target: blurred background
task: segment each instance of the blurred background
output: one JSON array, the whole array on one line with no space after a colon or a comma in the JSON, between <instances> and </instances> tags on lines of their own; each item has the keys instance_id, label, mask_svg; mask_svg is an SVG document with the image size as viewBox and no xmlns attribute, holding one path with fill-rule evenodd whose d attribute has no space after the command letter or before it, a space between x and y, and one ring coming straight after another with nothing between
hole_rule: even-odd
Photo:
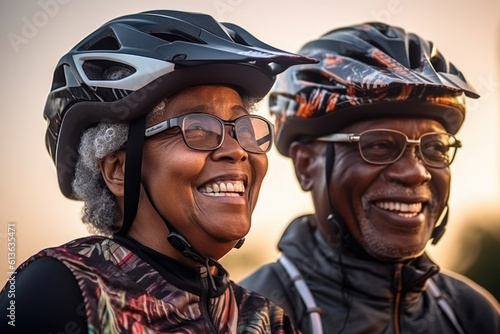
<instances>
[{"instance_id":1,"label":"blurred background","mask_svg":"<svg viewBox=\"0 0 500 334\"><path fill-rule=\"evenodd\" d=\"M173 9L208 13L220 21L237 23L268 44L290 51L296 51L307 41L337 27L369 21L379 21L400 26L434 42L441 52L458 67L481 95L480 100L468 100L469 106L465 124L458 135L464 144L452 166L451 212L447 232L438 245L427 247L430 254L443 268L459 271L484 286L499 298L500 264L497 256L500 252L500 180L499 176L500 130L500 2L496 0L364 0L337 1L331 0L288 1L251 0L106 0L32 0L16 1L0 0L0 104L0 155L2 160L0 178L0 286L8 278L7 247L8 225L16 225L16 266L42 248L58 245L88 234L80 219L81 203L65 199L58 188L54 166L45 149L44 138L46 126L42 116L46 96L50 88L53 70L59 58L83 38L105 22L118 16L153 9ZM307 193L302 192L295 178L291 163L273 150L269 155L269 168L253 218L253 226L243 248L233 251L222 260L234 280L239 280L260 265L277 258L276 245L283 230L294 217L311 212L312 206ZM260 114L269 117L266 98L260 105Z\"/></svg>"}]
</instances>

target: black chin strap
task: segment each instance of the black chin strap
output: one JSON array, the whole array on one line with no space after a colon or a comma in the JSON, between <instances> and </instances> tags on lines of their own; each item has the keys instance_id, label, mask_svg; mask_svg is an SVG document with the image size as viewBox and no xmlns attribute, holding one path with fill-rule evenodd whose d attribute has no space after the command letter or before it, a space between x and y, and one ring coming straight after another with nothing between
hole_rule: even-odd
<instances>
[{"instance_id":1,"label":"black chin strap","mask_svg":"<svg viewBox=\"0 0 500 334\"><path fill-rule=\"evenodd\" d=\"M178 233L172 225L158 210L149 193L149 189L142 180L142 161L146 116L144 115L139 118L134 120L129 123L129 131L126 146L125 175L124 194L124 215L122 225L116 234L126 234L130 228L136 216L140 193L140 187L142 183L149 202L168 228L169 232L167 239L172 246L187 258L189 258L205 266L208 272L212 287L215 292L216 288L214 280L210 272L210 266L215 266L219 272L225 272L220 263L210 257L206 257L195 251L185 237ZM245 239L243 238L236 243L235 248L240 248L243 244Z\"/></svg>"},{"instance_id":2,"label":"black chin strap","mask_svg":"<svg viewBox=\"0 0 500 334\"><path fill-rule=\"evenodd\" d=\"M245 237L244 237L239 240L238 241L235 245L234 248L237 249L241 248L245 241Z\"/></svg>"},{"instance_id":3,"label":"black chin strap","mask_svg":"<svg viewBox=\"0 0 500 334\"><path fill-rule=\"evenodd\" d=\"M353 254L356 258L361 259L373 260L374 259L361 245L361 244L354 239L343 221L336 213L333 207L330 191L331 176L333 169L333 164L335 153L334 148L334 144L330 142L327 145L325 170L326 178L327 196L330 208L330 213L328 217L328 222L333 228L336 235L336 240L330 240L330 243L334 246L340 249L341 255L344 251L348 251Z\"/></svg>"},{"instance_id":4,"label":"black chin strap","mask_svg":"<svg viewBox=\"0 0 500 334\"><path fill-rule=\"evenodd\" d=\"M140 178L142 166L142 159L146 116L144 115L129 123L129 131L126 145L126 149L124 191L124 214L122 226L120 228L117 233L122 234L126 234L130 228L136 216L140 192Z\"/></svg>"},{"instance_id":5,"label":"black chin strap","mask_svg":"<svg viewBox=\"0 0 500 334\"><path fill-rule=\"evenodd\" d=\"M149 192L148 188L144 182L142 182L146 195L149 201L153 208L162 220L167 227L169 231L169 236L168 234L167 239L171 245L185 257L195 261L201 264L206 268L208 277L209 277L211 286L214 292L217 288L214 279L210 271L210 266L215 266L219 272L224 272L222 265L214 259L210 257L206 257L202 255L195 250L193 248L186 238L176 231L176 230L168 220L160 213L155 204Z\"/></svg>"},{"instance_id":6,"label":"black chin strap","mask_svg":"<svg viewBox=\"0 0 500 334\"><path fill-rule=\"evenodd\" d=\"M443 235L445 231L448 219L449 211L449 205L447 204L444 209L435 225L434 229L431 236L432 241L432 245L436 245Z\"/></svg>"},{"instance_id":7,"label":"black chin strap","mask_svg":"<svg viewBox=\"0 0 500 334\"><path fill-rule=\"evenodd\" d=\"M343 251L347 244L350 234L335 212L333 208L330 192L330 186L331 176L333 169L334 153L334 144L330 141L327 145L325 171L327 197L330 209L330 213L328 217L328 223L335 229L336 237L334 244L339 250L339 263L343 281L341 290L342 300L346 310L344 321L339 333L343 332L347 324L349 318L351 306L348 290L351 286L347 273L343 264Z\"/></svg>"},{"instance_id":8,"label":"black chin strap","mask_svg":"<svg viewBox=\"0 0 500 334\"><path fill-rule=\"evenodd\" d=\"M325 172L326 184L326 190L328 202L330 209L330 213L327 219L329 223L334 229L337 238L334 242L336 247L340 247L345 246L345 243L349 237L348 232L345 227L341 222L333 208L332 201L330 193L330 189L331 175L333 170L334 152L334 148L333 143L327 143L326 160Z\"/></svg>"}]
</instances>

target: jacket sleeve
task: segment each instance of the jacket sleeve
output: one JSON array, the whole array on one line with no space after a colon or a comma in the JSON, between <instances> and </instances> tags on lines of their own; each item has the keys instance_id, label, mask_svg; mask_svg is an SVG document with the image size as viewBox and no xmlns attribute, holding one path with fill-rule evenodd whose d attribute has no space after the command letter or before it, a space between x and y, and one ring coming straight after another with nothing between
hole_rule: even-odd
<instances>
[{"instance_id":1,"label":"jacket sleeve","mask_svg":"<svg viewBox=\"0 0 500 334\"><path fill-rule=\"evenodd\" d=\"M443 283L450 302L459 322L461 323L466 333L496 334L500 333L500 306L497 300L486 290L471 280L461 275L454 273L447 272L443 275L445 279Z\"/></svg>"},{"instance_id":2,"label":"jacket sleeve","mask_svg":"<svg viewBox=\"0 0 500 334\"><path fill-rule=\"evenodd\" d=\"M7 333L82 333L87 332L87 328L83 298L76 280L70 270L59 260L48 257L35 260L14 276L9 279L0 296L0 333Z\"/></svg>"},{"instance_id":3,"label":"jacket sleeve","mask_svg":"<svg viewBox=\"0 0 500 334\"><path fill-rule=\"evenodd\" d=\"M274 303L284 309L286 315L288 315L294 325L300 328L304 325L303 322L304 307L302 301L299 296L291 279L284 269L279 263L275 262L263 266L242 280L239 284L243 287L266 297Z\"/></svg>"},{"instance_id":4,"label":"jacket sleeve","mask_svg":"<svg viewBox=\"0 0 500 334\"><path fill-rule=\"evenodd\" d=\"M287 334L301 334L300 330L294 325L289 316L285 313L284 309L267 298L260 294L242 287L241 285L232 282L232 286L237 304L239 308L239 325L238 332L245 333L249 332L270 333L276 334L280 333ZM249 327L253 330L248 331Z\"/></svg>"}]
</instances>

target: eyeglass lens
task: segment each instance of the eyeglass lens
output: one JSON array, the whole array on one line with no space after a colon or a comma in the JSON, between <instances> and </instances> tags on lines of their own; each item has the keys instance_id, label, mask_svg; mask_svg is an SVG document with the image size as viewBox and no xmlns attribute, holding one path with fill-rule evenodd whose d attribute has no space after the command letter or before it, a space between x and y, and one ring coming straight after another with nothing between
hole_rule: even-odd
<instances>
[{"instance_id":1,"label":"eyeglass lens","mask_svg":"<svg viewBox=\"0 0 500 334\"><path fill-rule=\"evenodd\" d=\"M205 114L189 114L184 117L181 128L186 143L190 148L200 150L210 150L218 148L221 144L224 136L225 126L229 125L233 126L235 137L238 142L243 149L249 152L256 153L265 153L270 149L271 143L271 130L269 124L264 120L258 117L252 116L244 116L237 119L233 122L223 121L213 116Z\"/></svg>"},{"instance_id":2,"label":"eyeglass lens","mask_svg":"<svg viewBox=\"0 0 500 334\"><path fill-rule=\"evenodd\" d=\"M362 156L367 162L377 164L388 164L396 161L402 156L406 148L408 140L406 136L402 133L392 131L378 130L373 131L366 131L360 135L359 144L360 152ZM445 133L428 133L421 136L419 141L409 141L413 144L419 143L419 151L422 159L428 166L441 168L448 166L453 160L456 150L456 139L452 135Z\"/></svg>"}]
</instances>

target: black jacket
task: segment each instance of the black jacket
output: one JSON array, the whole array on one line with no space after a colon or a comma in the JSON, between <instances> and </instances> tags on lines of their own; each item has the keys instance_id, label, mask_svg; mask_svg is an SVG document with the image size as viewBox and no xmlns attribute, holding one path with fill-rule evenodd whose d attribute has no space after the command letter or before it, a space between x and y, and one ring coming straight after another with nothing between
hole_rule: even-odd
<instances>
[{"instance_id":1,"label":"black jacket","mask_svg":"<svg viewBox=\"0 0 500 334\"><path fill-rule=\"evenodd\" d=\"M278 247L296 266L307 283L321 312L324 333L370 333L458 333L428 288L428 280L433 279L446 302L450 306L465 333L500 334L500 308L497 301L490 295L472 282L461 276L443 273L425 254L407 263L392 264L383 262L361 260L345 256L339 257L339 252L327 244L318 231L308 223L308 217L304 216L293 221L283 235ZM305 307L290 278L280 263L276 262L264 266L242 281L241 285L266 296L282 307L304 333L310 333L308 316Z\"/></svg>"}]
</instances>

